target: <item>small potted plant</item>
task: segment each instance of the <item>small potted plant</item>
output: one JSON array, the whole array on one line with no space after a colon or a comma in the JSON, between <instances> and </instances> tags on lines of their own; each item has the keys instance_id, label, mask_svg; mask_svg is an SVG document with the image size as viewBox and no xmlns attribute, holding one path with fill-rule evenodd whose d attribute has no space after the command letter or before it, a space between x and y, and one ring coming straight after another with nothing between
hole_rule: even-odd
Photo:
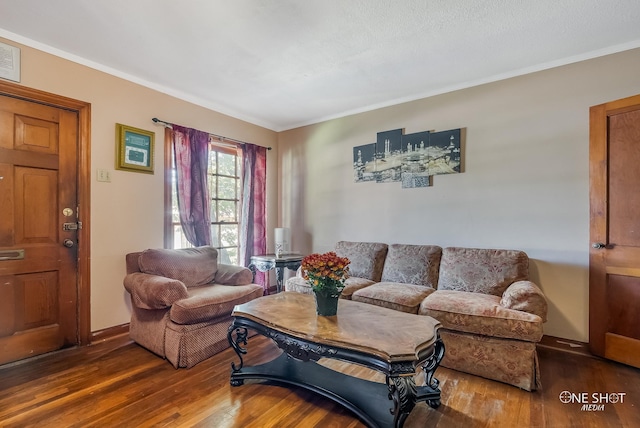
<instances>
[{"instance_id":1,"label":"small potted plant","mask_svg":"<svg viewBox=\"0 0 640 428\"><path fill-rule=\"evenodd\" d=\"M345 257L340 257L334 252L329 252L322 254L314 253L303 258L301 266L303 277L310 285L316 298L317 315L328 316L336 315L337 311L338 300L343 289L345 280L349 277L349 259Z\"/></svg>"}]
</instances>

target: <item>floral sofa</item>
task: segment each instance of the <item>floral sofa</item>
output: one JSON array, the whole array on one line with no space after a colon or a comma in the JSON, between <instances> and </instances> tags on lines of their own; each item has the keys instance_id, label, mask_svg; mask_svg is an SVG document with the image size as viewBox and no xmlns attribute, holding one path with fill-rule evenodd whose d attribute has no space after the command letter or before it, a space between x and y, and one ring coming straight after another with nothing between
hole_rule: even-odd
<instances>
[{"instance_id":1,"label":"floral sofa","mask_svg":"<svg viewBox=\"0 0 640 428\"><path fill-rule=\"evenodd\" d=\"M123 282L125 288L131 295L132 309L129 333L131 338L140 345L168 360L176 367L188 368L229 347L227 332L235 305L244 303L264 295L262 286L252 283L252 273L248 268L217 263L217 249L207 246L194 248L178 249L151 249L126 255L126 275Z\"/></svg>"},{"instance_id":2,"label":"floral sofa","mask_svg":"<svg viewBox=\"0 0 640 428\"><path fill-rule=\"evenodd\" d=\"M541 386L536 346L542 337L548 302L539 287L528 279L529 260L525 252L513 250L464 248L456 247L443 248L432 245L407 245L340 241L335 246L336 253L351 260L351 277L347 280L341 297L405 312L431 316L441 322L443 327L440 331L446 350L442 366L510 384L532 392ZM299 273L286 281L284 290L306 293L313 292Z\"/></svg>"}]
</instances>

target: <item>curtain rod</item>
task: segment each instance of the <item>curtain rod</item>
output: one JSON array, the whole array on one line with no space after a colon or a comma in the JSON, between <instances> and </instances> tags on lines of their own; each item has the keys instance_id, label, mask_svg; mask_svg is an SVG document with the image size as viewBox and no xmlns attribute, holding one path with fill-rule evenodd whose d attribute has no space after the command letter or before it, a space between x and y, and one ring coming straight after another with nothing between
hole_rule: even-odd
<instances>
[{"instance_id":1,"label":"curtain rod","mask_svg":"<svg viewBox=\"0 0 640 428\"><path fill-rule=\"evenodd\" d=\"M245 142L222 136L215 134L209 133L210 136L216 137L220 139L224 142L227 141L243 145L246 144ZM161 124L166 127L170 127L170 128L175 124L153 117L152 121L157 124ZM272 150L272 148L267 146L267 150Z\"/></svg>"}]
</instances>

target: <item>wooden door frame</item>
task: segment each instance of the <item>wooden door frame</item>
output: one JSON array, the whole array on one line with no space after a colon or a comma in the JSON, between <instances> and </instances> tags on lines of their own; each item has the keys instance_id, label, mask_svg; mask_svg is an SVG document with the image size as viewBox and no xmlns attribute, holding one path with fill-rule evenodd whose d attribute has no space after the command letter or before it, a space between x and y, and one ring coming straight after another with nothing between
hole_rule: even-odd
<instances>
[{"instance_id":1,"label":"wooden door frame","mask_svg":"<svg viewBox=\"0 0 640 428\"><path fill-rule=\"evenodd\" d=\"M86 345L90 343L91 333L90 304L90 175L91 168L90 159L90 144L91 104L81 101L0 80L0 95L51 106L76 112L78 116L78 167L77 186L78 208L78 221L82 221L82 229L78 230L77 265L77 290L78 294L77 305L77 345Z\"/></svg>"}]
</instances>

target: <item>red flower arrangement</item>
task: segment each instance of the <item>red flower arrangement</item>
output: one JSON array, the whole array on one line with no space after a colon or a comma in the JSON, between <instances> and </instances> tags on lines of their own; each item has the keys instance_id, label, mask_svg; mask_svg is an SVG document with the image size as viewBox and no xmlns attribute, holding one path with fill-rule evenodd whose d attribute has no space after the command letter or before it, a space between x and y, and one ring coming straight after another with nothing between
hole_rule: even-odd
<instances>
[{"instance_id":1,"label":"red flower arrangement","mask_svg":"<svg viewBox=\"0 0 640 428\"><path fill-rule=\"evenodd\" d=\"M340 257L334 252L328 252L323 254L314 253L303 258L301 266L303 277L311 286L315 293L326 296L338 296L344 288L344 282L349 276L349 268L350 260L345 257Z\"/></svg>"}]
</instances>

